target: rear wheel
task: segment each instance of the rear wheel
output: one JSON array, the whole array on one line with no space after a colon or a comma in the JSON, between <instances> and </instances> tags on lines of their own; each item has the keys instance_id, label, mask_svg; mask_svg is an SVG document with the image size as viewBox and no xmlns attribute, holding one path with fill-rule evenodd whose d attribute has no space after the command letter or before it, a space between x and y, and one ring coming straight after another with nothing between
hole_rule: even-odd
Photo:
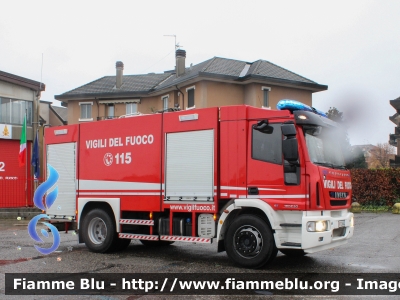
<instances>
[{"instance_id":1,"label":"rear wheel","mask_svg":"<svg viewBox=\"0 0 400 300\"><path fill-rule=\"evenodd\" d=\"M97 208L90 211L84 218L82 222L82 227L83 231L82 234L84 242L90 251L95 252L102 253L112 251L115 245L115 242L118 237L116 232L115 223L112 217L105 211Z\"/></svg>"},{"instance_id":2,"label":"rear wheel","mask_svg":"<svg viewBox=\"0 0 400 300\"><path fill-rule=\"evenodd\" d=\"M280 249L278 250L287 256L294 257L300 257L306 255L306 253L301 249Z\"/></svg>"},{"instance_id":3,"label":"rear wheel","mask_svg":"<svg viewBox=\"0 0 400 300\"><path fill-rule=\"evenodd\" d=\"M265 221L260 218L260 217L252 215L242 215L234 220L228 229L224 240L225 244L225 248L228 255L234 262L244 267L251 268L260 268L275 258L277 251L271 230Z\"/></svg>"}]
</instances>

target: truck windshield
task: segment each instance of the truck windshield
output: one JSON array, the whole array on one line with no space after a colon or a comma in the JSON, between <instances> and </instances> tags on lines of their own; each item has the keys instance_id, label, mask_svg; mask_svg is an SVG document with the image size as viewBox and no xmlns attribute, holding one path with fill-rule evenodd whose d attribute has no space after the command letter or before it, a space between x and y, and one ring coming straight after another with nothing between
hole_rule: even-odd
<instances>
[{"instance_id":1,"label":"truck windshield","mask_svg":"<svg viewBox=\"0 0 400 300\"><path fill-rule=\"evenodd\" d=\"M333 129L323 128L319 126L318 127L308 128L304 128L306 142L310 159L314 164L320 165L332 168L342 169L346 169L341 147L338 144L337 131Z\"/></svg>"}]
</instances>

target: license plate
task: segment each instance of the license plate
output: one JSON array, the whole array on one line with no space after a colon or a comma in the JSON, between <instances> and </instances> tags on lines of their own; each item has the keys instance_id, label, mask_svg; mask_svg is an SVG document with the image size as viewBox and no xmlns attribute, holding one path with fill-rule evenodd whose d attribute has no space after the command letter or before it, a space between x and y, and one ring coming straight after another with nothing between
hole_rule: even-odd
<instances>
[{"instance_id":1,"label":"license plate","mask_svg":"<svg viewBox=\"0 0 400 300\"><path fill-rule=\"evenodd\" d=\"M339 228L344 227L345 227L345 220L339 220L338 222L338 226Z\"/></svg>"}]
</instances>

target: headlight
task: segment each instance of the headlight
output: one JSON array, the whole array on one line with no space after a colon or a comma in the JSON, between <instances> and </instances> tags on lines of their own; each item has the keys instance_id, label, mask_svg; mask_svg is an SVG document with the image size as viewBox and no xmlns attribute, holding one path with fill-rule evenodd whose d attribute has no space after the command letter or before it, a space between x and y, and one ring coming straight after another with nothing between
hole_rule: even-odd
<instances>
[{"instance_id":1,"label":"headlight","mask_svg":"<svg viewBox=\"0 0 400 300\"><path fill-rule=\"evenodd\" d=\"M311 222L307 222L307 231L310 232L320 232L327 231L328 229L328 225L327 221L309 221Z\"/></svg>"},{"instance_id":2,"label":"headlight","mask_svg":"<svg viewBox=\"0 0 400 300\"><path fill-rule=\"evenodd\" d=\"M351 217L350 223L350 227L354 227L354 217Z\"/></svg>"},{"instance_id":3,"label":"headlight","mask_svg":"<svg viewBox=\"0 0 400 300\"><path fill-rule=\"evenodd\" d=\"M319 232L326 231L327 229L327 225L326 221L319 221L317 222L316 223L315 228L317 232Z\"/></svg>"}]
</instances>

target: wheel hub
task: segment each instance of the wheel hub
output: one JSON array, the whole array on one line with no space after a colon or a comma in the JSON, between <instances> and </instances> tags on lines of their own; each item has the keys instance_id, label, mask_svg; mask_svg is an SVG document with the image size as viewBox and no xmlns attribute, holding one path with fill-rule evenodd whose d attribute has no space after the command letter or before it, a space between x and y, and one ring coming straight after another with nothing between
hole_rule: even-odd
<instances>
[{"instance_id":1,"label":"wheel hub","mask_svg":"<svg viewBox=\"0 0 400 300\"><path fill-rule=\"evenodd\" d=\"M91 241L95 244L99 244L103 243L107 236L107 227L104 221L100 218L96 217L90 221L88 228L88 234Z\"/></svg>"},{"instance_id":2,"label":"wheel hub","mask_svg":"<svg viewBox=\"0 0 400 300\"><path fill-rule=\"evenodd\" d=\"M260 253L262 246L262 238L260 232L255 228L251 226L243 226L237 230L234 236L235 248L238 254L245 258L252 258L256 256Z\"/></svg>"}]
</instances>

